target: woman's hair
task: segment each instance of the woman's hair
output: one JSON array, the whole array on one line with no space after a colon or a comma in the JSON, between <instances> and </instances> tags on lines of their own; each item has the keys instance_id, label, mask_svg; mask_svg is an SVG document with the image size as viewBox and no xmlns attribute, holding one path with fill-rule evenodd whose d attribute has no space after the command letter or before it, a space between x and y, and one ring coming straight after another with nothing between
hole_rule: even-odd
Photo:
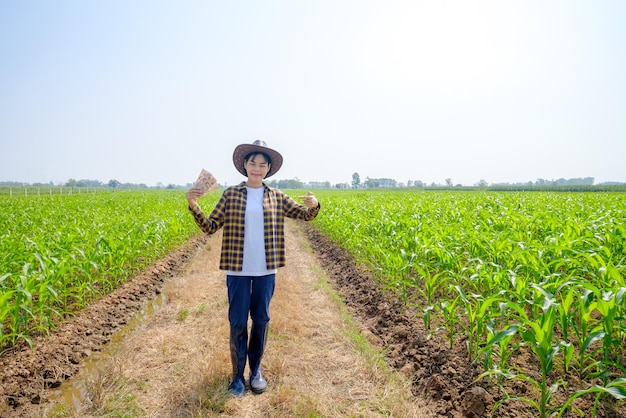
<instances>
[{"instance_id":1,"label":"woman's hair","mask_svg":"<svg viewBox=\"0 0 626 418\"><path fill-rule=\"evenodd\" d=\"M244 159L245 163L246 162L252 159L258 155L263 155L268 164L271 164L271 159L268 154L258 151L248 153Z\"/></svg>"},{"instance_id":2,"label":"woman's hair","mask_svg":"<svg viewBox=\"0 0 626 418\"><path fill-rule=\"evenodd\" d=\"M244 166L243 168L246 175L247 177L247 171L245 167L245 163L253 159L258 155L262 155L265 159L268 164L271 165L272 161L269 155L263 152L258 151L254 151L246 155L244 159Z\"/></svg>"}]
</instances>

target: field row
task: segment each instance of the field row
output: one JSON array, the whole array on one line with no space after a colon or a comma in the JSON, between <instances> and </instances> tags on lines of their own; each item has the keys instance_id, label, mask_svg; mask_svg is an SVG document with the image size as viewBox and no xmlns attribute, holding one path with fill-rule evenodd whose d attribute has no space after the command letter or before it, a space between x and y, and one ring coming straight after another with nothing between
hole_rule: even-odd
<instances>
[{"instance_id":1,"label":"field row","mask_svg":"<svg viewBox=\"0 0 626 418\"><path fill-rule=\"evenodd\" d=\"M510 380L529 382L536 388L537 396L511 396L528 403L542 417L574 408L576 398L589 393L609 394L621 400L626 395L626 194L589 193L407 192L318 192L325 209L315 224L340 245L348 249L390 289L397 293L432 333L442 335L451 346L465 342L469 360L483 365L483 377L501 385ZM522 367L512 360L522 352L529 352L534 360ZM567 390L566 401L555 406L551 401L556 390Z\"/></svg>"},{"instance_id":2,"label":"field row","mask_svg":"<svg viewBox=\"0 0 626 418\"><path fill-rule=\"evenodd\" d=\"M6 348L21 339L29 341L33 331L45 333L67 314L71 314L98 297L111 291L131 276L195 234L198 230L187 211L186 200L182 191L134 191L110 193L86 193L69 195L5 197L0 198L0 348ZM217 199L213 196L204 199Z\"/></svg>"}]
</instances>

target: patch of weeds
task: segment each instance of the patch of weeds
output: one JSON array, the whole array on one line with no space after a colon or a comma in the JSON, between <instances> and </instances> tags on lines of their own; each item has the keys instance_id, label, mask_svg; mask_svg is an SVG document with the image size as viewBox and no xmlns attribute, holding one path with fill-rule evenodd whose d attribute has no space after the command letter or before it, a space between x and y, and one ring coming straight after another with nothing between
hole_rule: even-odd
<instances>
[{"instance_id":1,"label":"patch of weeds","mask_svg":"<svg viewBox=\"0 0 626 418\"><path fill-rule=\"evenodd\" d=\"M206 397L203 402L203 409L210 413L223 413L225 410L225 406L228 399L233 395L228 394L229 377L217 377L210 381L209 380L206 390Z\"/></svg>"},{"instance_id":2,"label":"patch of weeds","mask_svg":"<svg viewBox=\"0 0 626 418\"><path fill-rule=\"evenodd\" d=\"M305 398L303 399L299 399L298 403L296 403L294 410L294 416L302 417L315 418L321 417L317 410L317 407L314 401L309 398Z\"/></svg>"},{"instance_id":3,"label":"patch of weeds","mask_svg":"<svg viewBox=\"0 0 626 418\"><path fill-rule=\"evenodd\" d=\"M182 321L188 316L189 312L187 309L182 309L178 314L176 319L179 321Z\"/></svg>"},{"instance_id":4,"label":"patch of weeds","mask_svg":"<svg viewBox=\"0 0 626 418\"><path fill-rule=\"evenodd\" d=\"M76 411L69 409L67 405L60 403L56 403L51 410L47 412L45 416L48 418L70 418L76 416Z\"/></svg>"},{"instance_id":5,"label":"patch of weeds","mask_svg":"<svg viewBox=\"0 0 626 418\"><path fill-rule=\"evenodd\" d=\"M128 382L121 373L111 371L107 373L100 373L86 383L88 397L91 401L91 405L85 410L95 416L126 417L140 417L145 416L145 411L137 404L135 395L132 392L134 386Z\"/></svg>"},{"instance_id":6,"label":"patch of weeds","mask_svg":"<svg viewBox=\"0 0 626 418\"><path fill-rule=\"evenodd\" d=\"M312 418L321 416L318 411L318 406L315 400L308 397L303 397L298 393L294 387L290 386L281 385L272 393L272 397L269 403L274 411L279 411L287 416L308 417Z\"/></svg>"},{"instance_id":7,"label":"patch of weeds","mask_svg":"<svg viewBox=\"0 0 626 418\"><path fill-rule=\"evenodd\" d=\"M344 333L348 339L352 342L358 352L362 354L368 362L368 364L379 367L386 368L384 353L380 350L371 344L359 329L355 321L340 294L329 285L323 274L319 274L320 278L316 283L317 289L322 289L328 293L339 308L344 326Z\"/></svg>"},{"instance_id":8,"label":"patch of weeds","mask_svg":"<svg viewBox=\"0 0 626 418\"><path fill-rule=\"evenodd\" d=\"M207 305L203 303L197 309L197 313L200 314L204 313L207 308Z\"/></svg>"},{"instance_id":9,"label":"patch of weeds","mask_svg":"<svg viewBox=\"0 0 626 418\"><path fill-rule=\"evenodd\" d=\"M145 411L137 404L135 395L129 392L121 391L116 393L110 398L107 401L101 415L113 417L125 417L129 418L146 416Z\"/></svg>"},{"instance_id":10,"label":"patch of weeds","mask_svg":"<svg viewBox=\"0 0 626 418\"><path fill-rule=\"evenodd\" d=\"M135 383L136 388L142 392L145 393L147 393L149 389L147 382L147 380L143 380L143 381L136 380Z\"/></svg>"}]
</instances>

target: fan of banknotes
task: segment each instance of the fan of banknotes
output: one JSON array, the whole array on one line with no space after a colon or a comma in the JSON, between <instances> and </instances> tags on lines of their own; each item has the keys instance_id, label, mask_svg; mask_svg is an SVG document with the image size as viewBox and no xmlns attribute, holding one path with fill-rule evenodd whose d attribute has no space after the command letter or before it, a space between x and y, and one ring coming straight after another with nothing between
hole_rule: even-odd
<instances>
[{"instance_id":1,"label":"fan of banknotes","mask_svg":"<svg viewBox=\"0 0 626 418\"><path fill-rule=\"evenodd\" d=\"M197 179L194 184L194 187L197 187L202 190L202 196L207 194L218 188L218 184L216 179L211 173L204 169L202 169Z\"/></svg>"}]
</instances>

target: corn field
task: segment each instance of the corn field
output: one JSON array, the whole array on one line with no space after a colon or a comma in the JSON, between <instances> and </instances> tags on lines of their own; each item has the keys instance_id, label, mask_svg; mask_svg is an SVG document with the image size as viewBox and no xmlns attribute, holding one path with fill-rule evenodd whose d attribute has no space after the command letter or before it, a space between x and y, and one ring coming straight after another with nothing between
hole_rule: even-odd
<instances>
[{"instance_id":1,"label":"corn field","mask_svg":"<svg viewBox=\"0 0 626 418\"><path fill-rule=\"evenodd\" d=\"M594 396L597 403L607 398L626 399L626 193L411 191L340 191L322 190L315 192L324 207L314 224L338 244L346 249L388 289L396 293L432 336L442 337L449 345L466 344L468 361L479 364L483 372L478 379L504 388L508 381L525 381L535 388L532 394L508 393L500 402L515 400L527 403L541 417L578 414L575 400L581 396ZM0 350L10 347L22 340L30 343L33 333L48 333L58 322L120 285L127 279L199 232L188 212L183 191L122 191L85 193L11 193L0 196ZM585 382L585 387L569 390L568 379L571 375ZM205 196L203 205L211 208L220 194ZM515 360L522 352L533 358L526 366ZM566 391L565 401L554 402L554 393Z\"/></svg>"},{"instance_id":2,"label":"corn field","mask_svg":"<svg viewBox=\"0 0 626 418\"><path fill-rule=\"evenodd\" d=\"M115 192L48 194L0 195L0 347L5 349L22 340L30 343L33 333L46 333L67 315L71 315L99 297L110 292L130 277L197 233L197 228L189 216L184 191L121 191Z\"/></svg>"},{"instance_id":3,"label":"corn field","mask_svg":"<svg viewBox=\"0 0 626 418\"><path fill-rule=\"evenodd\" d=\"M337 243L351 252L359 262L368 267L387 288L393 290L416 314L430 333L442 335L450 346L460 343L466 344L468 360L483 365L481 379L490 379L495 385L516 380L530 382L536 389L537 396L508 395L503 401L516 399L537 410L537 417L557 416L574 409L573 402L579 396L595 394L597 400L610 395L618 399L626 397L626 195L619 193L463 192L355 191L321 191L317 194L324 207L315 224ZM567 377L572 375L588 383L585 388L568 394L567 401L559 405L551 403L554 392L568 389ZM529 352L540 368L522 367L511 360L522 351Z\"/></svg>"}]
</instances>

